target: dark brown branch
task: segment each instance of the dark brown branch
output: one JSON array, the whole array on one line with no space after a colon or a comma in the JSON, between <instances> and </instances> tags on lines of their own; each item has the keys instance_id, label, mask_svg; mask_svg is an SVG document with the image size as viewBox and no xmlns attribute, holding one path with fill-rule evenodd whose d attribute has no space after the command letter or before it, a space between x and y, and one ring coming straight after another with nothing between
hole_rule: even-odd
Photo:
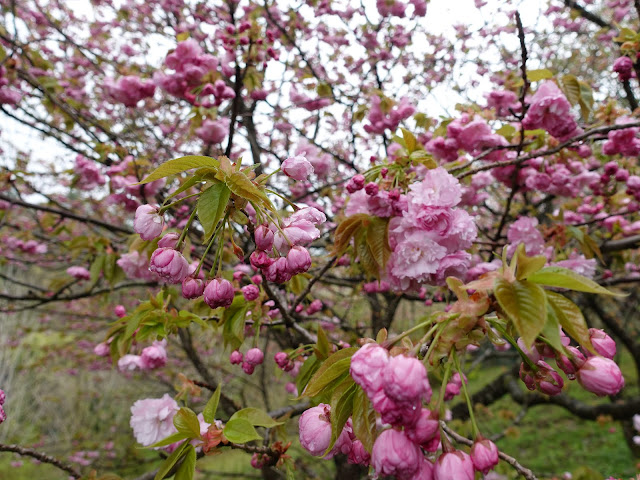
<instances>
[{"instance_id":1,"label":"dark brown branch","mask_svg":"<svg viewBox=\"0 0 640 480\"><path fill-rule=\"evenodd\" d=\"M597 15L587 10L582 6L578 4L575 0L564 0L565 5L570 8L576 10L582 17L603 28L613 29L614 26Z\"/></svg>"},{"instance_id":2,"label":"dark brown branch","mask_svg":"<svg viewBox=\"0 0 640 480\"><path fill-rule=\"evenodd\" d=\"M29 448L22 447L18 445L10 445L0 444L0 451L4 451L16 453L25 456L29 456L43 462L53 465L59 469L65 471L74 478L78 479L82 477L81 473L73 467L55 458L48 455Z\"/></svg>"}]
</instances>

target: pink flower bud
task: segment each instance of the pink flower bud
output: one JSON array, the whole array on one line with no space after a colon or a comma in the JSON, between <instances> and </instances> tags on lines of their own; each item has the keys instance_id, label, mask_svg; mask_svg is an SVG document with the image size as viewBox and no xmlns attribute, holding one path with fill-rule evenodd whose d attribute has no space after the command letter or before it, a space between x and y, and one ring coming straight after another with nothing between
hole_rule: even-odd
<instances>
[{"instance_id":1,"label":"pink flower bud","mask_svg":"<svg viewBox=\"0 0 640 480\"><path fill-rule=\"evenodd\" d=\"M149 270L157 274L169 283L180 283L187 275L189 266L187 261L181 253L171 248L158 248L153 253L150 260Z\"/></svg>"},{"instance_id":2,"label":"pink flower bud","mask_svg":"<svg viewBox=\"0 0 640 480\"><path fill-rule=\"evenodd\" d=\"M556 361L557 366L566 374L573 377L569 379L575 379L575 375L577 371L582 365L586 360L583 354L575 347L566 347L566 350L571 354L570 357L564 355L558 354Z\"/></svg>"},{"instance_id":3,"label":"pink flower bud","mask_svg":"<svg viewBox=\"0 0 640 480\"><path fill-rule=\"evenodd\" d=\"M586 360L577 373L578 382L588 391L600 396L617 394L622 388L625 382L619 367L613 360L599 356L592 356Z\"/></svg>"},{"instance_id":4,"label":"pink flower bud","mask_svg":"<svg viewBox=\"0 0 640 480\"><path fill-rule=\"evenodd\" d=\"M268 227L264 225L259 225L255 230L254 235L254 239L256 246L257 250L267 251L271 249L273 245L274 238L274 234Z\"/></svg>"},{"instance_id":5,"label":"pink flower bud","mask_svg":"<svg viewBox=\"0 0 640 480\"><path fill-rule=\"evenodd\" d=\"M242 371L248 375L252 375L254 372L255 366L247 362L243 362L242 365Z\"/></svg>"},{"instance_id":6,"label":"pink flower bud","mask_svg":"<svg viewBox=\"0 0 640 480\"><path fill-rule=\"evenodd\" d=\"M524 382L528 390L536 390L536 385L532 370L528 366L528 365L523 362L520 366L519 375L520 379Z\"/></svg>"},{"instance_id":7,"label":"pink flower bud","mask_svg":"<svg viewBox=\"0 0 640 480\"><path fill-rule=\"evenodd\" d=\"M82 280L86 280L90 279L91 275L89 271L85 268L80 266L74 266L67 268L66 273L71 276L77 279Z\"/></svg>"},{"instance_id":8,"label":"pink flower bud","mask_svg":"<svg viewBox=\"0 0 640 480\"><path fill-rule=\"evenodd\" d=\"M365 466L369 465L371 457L364 447L360 440L355 439L352 443L351 451L348 454L348 462L351 464L356 464Z\"/></svg>"},{"instance_id":9,"label":"pink flower bud","mask_svg":"<svg viewBox=\"0 0 640 480\"><path fill-rule=\"evenodd\" d=\"M410 477L415 474L418 469L422 455L417 445L407 438L404 433L393 429L389 429L382 432L375 441L372 451L371 458L371 462L376 472L380 475L396 476L398 478L405 478Z\"/></svg>"},{"instance_id":10,"label":"pink flower bud","mask_svg":"<svg viewBox=\"0 0 640 480\"><path fill-rule=\"evenodd\" d=\"M309 306L306 311L307 315L312 315L322 310L323 305L321 300L317 299L313 300Z\"/></svg>"},{"instance_id":11,"label":"pink flower bud","mask_svg":"<svg viewBox=\"0 0 640 480\"><path fill-rule=\"evenodd\" d=\"M151 370L163 367L167 363L166 340L161 341L154 341L152 346L147 347L143 349L140 360L140 365L143 370Z\"/></svg>"},{"instance_id":12,"label":"pink flower bud","mask_svg":"<svg viewBox=\"0 0 640 480\"><path fill-rule=\"evenodd\" d=\"M385 393L396 402L413 402L417 399L423 399L429 403L432 392L427 377L427 373L423 363L414 357L409 357L401 355L390 358L388 365L382 371L382 375Z\"/></svg>"},{"instance_id":13,"label":"pink flower bud","mask_svg":"<svg viewBox=\"0 0 640 480\"><path fill-rule=\"evenodd\" d=\"M383 388L383 382L381 372L387 365L389 361L388 351L376 343L368 343L359 349L351 358L350 374L354 381L364 389L365 393L370 397Z\"/></svg>"},{"instance_id":14,"label":"pink flower bud","mask_svg":"<svg viewBox=\"0 0 640 480\"><path fill-rule=\"evenodd\" d=\"M562 377L551 367L544 361L541 360L536 363L539 369L534 376L537 388L541 392L547 395L553 396L561 393L564 383Z\"/></svg>"},{"instance_id":15,"label":"pink flower bud","mask_svg":"<svg viewBox=\"0 0 640 480\"><path fill-rule=\"evenodd\" d=\"M234 289L232 284L228 280L221 278L216 278L208 283L204 290L204 302L213 309L220 307L228 307L232 304L234 296Z\"/></svg>"},{"instance_id":16,"label":"pink flower bud","mask_svg":"<svg viewBox=\"0 0 640 480\"><path fill-rule=\"evenodd\" d=\"M262 351L258 348L253 348L246 352L245 358L246 362L254 366L262 364L264 359L264 355Z\"/></svg>"},{"instance_id":17,"label":"pink flower bud","mask_svg":"<svg viewBox=\"0 0 640 480\"><path fill-rule=\"evenodd\" d=\"M143 240L152 240L160 235L164 227L164 221L157 208L150 205L142 205L137 208L134 219L134 231L139 234Z\"/></svg>"},{"instance_id":18,"label":"pink flower bud","mask_svg":"<svg viewBox=\"0 0 640 480\"><path fill-rule=\"evenodd\" d=\"M295 383L291 382L287 382L287 383L285 386L285 390L292 395L297 396L298 394L297 388Z\"/></svg>"},{"instance_id":19,"label":"pink flower bud","mask_svg":"<svg viewBox=\"0 0 640 480\"><path fill-rule=\"evenodd\" d=\"M109 356L110 352L110 347L104 342L97 344L94 348L94 353L100 357L104 357Z\"/></svg>"},{"instance_id":20,"label":"pink flower bud","mask_svg":"<svg viewBox=\"0 0 640 480\"><path fill-rule=\"evenodd\" d=\"M412 402L405 402L399 403L388 397L383 389L380 390L369 396L373 407L381 416L382 421L395 426L402 425L410 427L416 422L421 412L421 402L417 399Z\"/></svg>"},{"instance_id":21,"label":"pink flower bud","mask_svg":"<svg viewBox=\"0 0 640 480\"><path fill-rule=\"evenodd\" d=\"M4 391L1 388L0 390L0 406L3 405L4 405L6 399L6 395Z\"/></svg>"},{"instance_id":22,"label":"pink flower bud","mask_svg":"<svg viewBox=\"0 0 640 480\"><path fill-rule=\"evenodd\" d=\"M241 288L242 293L246 301L253 301L257 299L260 295L260 291L258 287L255 285L251 284L245 286Z\"/></svg>"},{"instance_id":23,"label":"pink flower bud","mask_svg":"<svg viewBox=\"0 0 640 480\"><path fill-rule=\"evenodd\" d=\"M291 275L288 269L287 259L285 257L281 257L276 260L269 266L263 270L265 277L268 281L278 283L284 283L291 279Z\"/></svg>"},{"instance_id":24,"label":"pink flower bud","mask_svg":"<svg viewBox=\"0 0 640 480\"><path fill-rule=\"evenodd\" d=\"M471 457L467 454L461 451L455 451L447 453L443 453L438 459L435 464L434 473L434 480L474 480L475 476L473 463Z\"/></svg>"},{"instance_id":25,"label":"pink flower bud","mask_svg":"<svg viewBox=\"0 0 640 480\"><path fill-rule=\"evenodd\" d=\"M415 423L405 429L405 433L409 439L418 445L424 445L437 436L439 427L439 425L437 413L432 412L425 408L422 408L419 416Z\"/></svg>"},{"instance_id":26,"label":"pink flower bud","mask_svg":"<svg viewBox=\"0 0 640 480\"><path fill-rule=\"evenodd\" d=\"M321 403L317 406L306 410L301 416L299 420L299 435L300 443L312 456L322 456L329 446L331 439L330 405Z\"/></svg>"},{"instance_id":27,"label":"pink flower bud","mask_svg":"<svg viewBox=\"0 0 640 480\"><path fill-rule=\"evenodd\" d=\"M122 305L118 305L114 308L114 313L120 318L124 318L122 317L126 316L126 310L124 306Z\"/></svg>"},{"instance_id":28,"label":"pink flower bud","mask_svg":"<svg viewBox=\"0 0 640 480\"><path fill-rule=\"evenodd\" d=\"M229 359L231 364L237 365L242 364L243 360L243 354L238 350L234 350L230 355Z\"/></svg>"},{"instance_id":29,"label":"pink flower bud","mask_svg":"<svg viewBox=\"0 0 640 480\"><path fill-rule=\"evenodd\" d=\"M251 266L255 269L260 269L267 268L273 264L274 260L268 256L266 252L256 250L251 254L250 259Z\"/></svg>"},{"instance_id":30,"label":"pink flower bud","mask_svg":"<svg viewBox=\"0 0 640 480\"><path fill-rule=\"evenodd\" d=\"M282 163L281 168L285 175L295 180L302 181L306 180L314 170L312 164L302 155L288 158Z\"/></svg>"},{"instance_id":31,"label":"pink flower bud","mask_svg":"<svg viewBox=\"0 0 640 480\"><path fill-rule=\"evenodd\" d=\"M589 328L589 333L591 342L594 348L598 354L609 359L613 359L616 353L616 344L614 340L602 330L593 328Z\"/></svg>"},{"instance_id":32,"label":"pink flower bud","mask_svg":"<svg viewBox=\"0 0 640 480\"><path fill-rule=\"evenodd\" d=\"M485 475L499 463L499 459L497 446L490 440L480 437L474 444L471 449L470 454L474 468L478 471L482 472Z\"/></svg>"},{"instance_id":33,"label":"pink flower bud","mask_svg":"<svg viewBox=\"0 0 640 480\"><path fill-rule=\"evenodd\" d=\"M291 276L306 272L310 268L312 261L309 253L306 248L299 246L294 246L289 252L286 257L287 269Z\"/></svg>"},{"instance_id":34,"label":"pink flower bud","mask_svg":"<svg viewBox=\"0 0 640 480\"><path fill-rule=\"evenodd\" d=\"M188 299L192 299L197 298L203 295L205 284L204 280L198 278L196 279L190 276L188 276L183 280L182 285L182 294L184 298Z\"/></svg>"},{"instance_id":35,"label":"pink flower bud","mask_svg":"<svg viewBox=\"0 0 640 480\"><path fill-rule=\"evenodd\" d=\"M2 406L0 406L0 424L4 422L6 420L7 416Z\"/></svg>"},{"instance_id":36,"label":"pink flower bud","mask_svg":"<svg viewBox=\"0 0 640 480\"><path fill-rule=\"evenodd\" d=\"M175 232L167 232L158 242L158 248L175 248L179 239L180 235Z\"/></svg>"},{"instance_id":37,"label":"pink flower bud","mask_svg":"<svg viewBox=\"0 0 640 480\"><path fill-rule=\"evenodd\" d=\"M525 344L524 340L521 337L517 339L517 344L520 348L534 364L541 360L542 358L540 354L533 345L530 350Z\"/></svg>"},{"instance_id":38,"label":"pink flower bud","mask_svg":"<svg viewBox=\"0 0 640 480\"><path fill-rule=\"evenodd\" d=\"M370 196L374 196L378 194L379 188L378 184L374 182L370 182L365 186L365 190L366 194Z\"/></svg>"},{"instance_id":39,"label":"pink flower bud","mask_svg":"<svg viewBox=\"0 0 640 480\"><path fill-rule=\"evenodd\" d=\"M419 464L417 472L408 479L411 480L433 480L434 470L434 464L430 461L423 457L422 457Z\"/></svg>"},{"instance_id":40,"label":"pink flower bud","mask_svg":"<svg viewBox=\"0 0 640 480\"><path fill-rule=\"evenodd\" d=\"M120 358L117 363L119 371L123 372L128 371L132 371L139 368L142 368L140 356L136 355L128 354Z\"/></svg>"},{"instance_id":41,"label":"pink flower bud","mask_svg":"<svg viewBox=\"0 0 640 480\"><path fill-rule=\"evenodd\" d=\"M257 285L260 285L262 282L262 277L259 275L255 275L251 277L252 282Z\"/></svg>"},{"instance_id":42,"label":"pink flower bud","mask_svg":"<svg viewBox=\"0 0 640 480\"><path fill-rule=\"evenodd\" d=\"M365 184L366 178L361 174L357 174L348 181L345 187L347 191L351 194L363 189Z\"/></svg>"},{"instance_id":43,"label":"pink flower bud","mask_svg":"<svg viewBox=\"0 0 640 480\"><path fill-rule=\"evenodd\" d=\"M288 356L285 352L279 352L274 355L274 359L279 368L284 369L290 362Z\"/></svg>"}]
</instances>

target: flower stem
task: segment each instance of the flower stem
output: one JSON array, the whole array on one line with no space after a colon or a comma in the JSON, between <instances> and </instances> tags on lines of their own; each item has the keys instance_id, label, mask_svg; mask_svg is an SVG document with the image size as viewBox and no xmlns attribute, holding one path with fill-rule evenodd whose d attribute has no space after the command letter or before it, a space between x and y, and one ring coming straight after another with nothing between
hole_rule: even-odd
<instances>
[{"instance_id":1,"label":"flower stem","mask_svg":"<svg viewBox=\"0 0 640 480\"><path fill-rule=\"evenodd\" d=\"M471 398L468 392L464 375L461 368L460 363L455 350L453 350L452 353L456 368L459 374L460 375L463 393L466 401L472 425L473 438L476 438L479 433L479 429L476 422L475 415L473 410L473 406L471 402Z\"/></svg>"}]
</instances>

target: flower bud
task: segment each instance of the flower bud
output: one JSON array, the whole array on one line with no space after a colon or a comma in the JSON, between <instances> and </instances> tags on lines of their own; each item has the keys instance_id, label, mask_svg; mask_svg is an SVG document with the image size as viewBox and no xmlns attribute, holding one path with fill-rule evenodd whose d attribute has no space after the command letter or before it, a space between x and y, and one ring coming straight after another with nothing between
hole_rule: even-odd
<instances>
[{"instance_id":1,"label":"flower bud","mask_svg":"<svg viewBox=\"0 0 640 480\"><path fill-rule=\"evenodd\" d=\"M584 356L576 347L572 347L568 346L570 347L566 347L567 352L570 353L570 357L560 354L557 355L556 359L556 363L558 367L566 374L571 377L570 379L575 379L575 375L577 371L582 365L586 361Z\"/></svg>"},{"instance_id":2,"label":"flower bud","mask_svg":"<svg viewBox=\"0 0 640 480\"><path fill-rule=\"evenodd\" d=\"M265 277L268 281L278 283L284 283L291 279L291 275L288 269L287 259L285 257L281 257L276 260L269 266L263 270Z\"/></svg>"},{"instance_id":3,"label":"flower bud","mask_svg":"<svg viewBox=\"0 0 640 480\"><path fill-rule=\"evenodd\" d=\"M252 375L254 371L255 367L255 366L247 362L243 362L242 365L242 371L248 375Z\"/></svg>"},{"instance_id":4,"label":"flower bud","mask_svg":"<svg viewBox=\"0 0 640 480\"><path fill-rule=\"evenodd\" d=\"M228 280L221 278L216 278L208 283L204 290L204 302L213 309L220 307L228 307L232 304L234 296L234 289L232 284Z\"/></svg>"},{"instance_id":5,"label":"flower bud","mask_svg":"<svg viewBox=\"0 0 640 480\"><path fill-rule=\"evenodd\" d=\"M268 256L266 252L257 250L251 254L250 259L251 266L255 269L260 269L267 268L275 261Z\"/></svg>"},{"instance_id":6,"label":"flower bud","mask_svg":"<svg viewBox=\"0 0 640 480\"><path fill-rule=\"evenodd\" d=\"M109 356L110 352L110 347L104 342L97 344L94 348L94 353L100 357L104 357Z\"/></svg>"},{"instance_id":7,"label":"flower bud","mask_svg":"<svg viewBox=\"0 0 640 480\"><path fill-rule=\"evenodd\" d=\"M322 310L323 305L321 300L317 299L313 300L306 310L306 314L308 315L312 315Z\"/></svg>"},{"instance_id":8,"label":"flower bud","mask_svg":"<svg viewBox=\"0 0 640 480\"><path fill-rule=\"evenodd\" d=\"M281 165L281 170L289 177L295 180L302 181L306 180L314 170L312 164L303 156L288 157Z\"/></svg>"},{"instance_id":9,"label":"flower bud","mask_svg":"<svg viewBox=\"0 0 640 480\"><path fill-rule=\"evenodd\" d=\"M348 454L348 462L351 464L356 464L365 466L369 465L371 458L370 454L366 450L360 440L355 439L352 443L351 449Z\"/></svg>"},{"instance_id":10,"label":"flower bud","mask_svg":"<svg viewBox=\"0 0 640 480\"><path fill-rule=\"evenodd\" d=\"M197 278L198 279L188 276L183 280L182 285L182 294L184 298L188 299L192 299L197 298L203 295L205 284L204 280Z\"/></svg>"},{"instance_id":11,"label":"flower bud","mask_svg":"<svg viewBox=\"0 0 640 480\"><path fill-rule=\"evenodd\" d=\"M474 468L478 471L482 472L485 475L498 464L499 459L497 446L490 440L480 437L479 437L471 448L470 454Z\"/></svg>"},{"instance_id":12,"label":"flower bud","mask_svg":"<svg viewBox=\"0 0 640 480\"><path fill-rule=\"evenodd\" d=\"M257 299L260 295L260 291L258 287L255 285L251 284L245 286L241 288L242 293L246 301L253 301Z\"/></svg>"},{"instance_id":13,"label":"flower bud","mask_svg":"<svg viewBox=\"0 0 640 480\"><path fill-rule=\"evenodd\" d=\"M120 318L124 318L122 317L126 316L126 310L124 306L122 305L118 305L114 308L114 313Z\"/></svg>"},{"instance_id":14,"label":"flower bud","mask_svg":"<svg viewBox=\"0 0 640 480\"><path fill-rule=\"evenodd\" d=\"M544 361L541 360L536 363L539 369L534 376L537 388L541 392L547 395L553 396L561 393L564 383L562 377L551 367Z\"/></svg>"},{"instance_id":15,"label":"flower bud","mask_svg":"<svg viewBox=\"0 0 640 480\"><path fill-rule=\"evenodd\" d=\"M390 398L397 402L411 402L422 399L429 403L432 392L427 377L427 373L423 363L414 357L408 357L403 355L399 355L391 358L382 372L382 377L384 384L384 391Z\"/></svg>"},{"instance_id":16,"label":"flower bud","mask_svg":"<svg viewBox=\"0 0 640 480\"><path fill-rule=\"evenodd\" d=\"M520 366L519 375L520 379L524 382L527 389L532 391L536 389L536 385L532 370L530 369L528 365L522 362Z\"/></svg>"},{"instance_id":17,"label":"flower bud","mask_svg":"<svg viewBox=\"0 0 640 480\"><path fill-rule=\"evenodd\" d=\"M299 420L299 434L300 444L313 456L322 456L329 446L331 439L330 405L322 403L317 406L306 410L301 416Z\"/></svg>"},{"instance_id":18,"label":"flower bud","mask_svg":"<svg viewBox=\"0 0 640 480\"><path fill-rule=\"evenodd\" d=\"M366 194L370 196L374 196L378 194L379 188L378 184L374 182L370 182L365 186L365 190Z\"/></svg>"},{"instance_id":19,"label":"flower bud","mask_svg":"<svg viewBox=\"0 0 640 480\"><path fill-rule=\"evenodd\" d=\"M0 424L4 422L6 420L7 416L2 406L0 406Z\"/></svg>"},{"instance_id":20,"label":"flower bud","mask_svg":"<svg viewBox=\"0 0 640 480\"><path fill-rule=\"evenodd\" d=\"M408 479L411 480L433 480L434 470L434 464L430 461L423 457L421 457L417 472Z\"/></svg>"},{"instance_id":21,"label":"flower bud","mask_svg":"<svg viewBox=\"0 0 640 480\"><path fill-rule=\"evenodd\" d=\"M157 274L169 283L180 283L188 274L188 262L181 253L176 250L169 248L158 248L153 253L150 260L149 270Z\"/></svg>"},{"instance_id":22,"label":"flower bud","mask_svg":"<svg viewBox=\"0 0 640 480\"><path fill-rule=\"evenodd\" d=\"M438 459L435 464L434 473L434 480L474 480L475 476L474 471L474 466L471 457L467 454L461 451L454 451L447 453L443 453Z\"/></svg>"},{"instance_id":23,"label":"flower bud","mask_svg":"<svg viewBox=\"0 0 640 480\"><path fill-rule=\"evenodd\" d=\"M0 390L0 406L3 405L4 405L6 399L6 395L4 391L1 388Z\"/></svg>"},{"instance_id":24,"label":"flower bud","mask_svg":"<svg viewBox=\"0 0 640 480\"><path fill-rule=\"evenodd\" d=\"M350 373L355 382L363 388L366 394L370 397L383 388L383 382L381 372L383 368L387 366L389 359L388 351L376 343L368 343L359 349L351 358Z\"/></svg>"},{"instance_id":25,"label":"flower bud","mask_svg":"<svg viewBox=\"0 0 640 480\"><path fill-rule=\"evenodd\" d=\"M154 341L152 346L147 347L143 349L140 359L140 367L144 370L151 370L163 367L167 364L166 340L161 341Z\"/></svg>"},{"instance_id":26,"label":"flower bud","mask_svg":"<svg viewBox=\"0 0 640 480\"><path fill-rule=\"evenodd\" d=\"M372 451L371 458L371 462L376 472L380 475L396 476L398 478L408 478L415 474L418 469L422 455L417 445L407 438L404 433L393 429L389 429L382 432L375 441Z\"/></svg>"},{"instance_id":27,"label":"flower bud","mask_svg":"<svg viewBox=\"0 0 640 480\"><path fill-rule=\"evenodd\" d=\"M312 261L309 253L306 248L299 246L294 246L289 252L286 257L287 269L291 276L306 272L310 268Z\"/></svg>"},{"instance_id":28,"label":"flower bud","mask_svg":"<svg viewBox=\"0 0 640 480\"><path fill-rule=\"evenodd\" d=\"M602 330L593 328L589 328L589 333L591 342L594 348L598 354L609 359L613 359L616 353L616 344L614 340Z\"/></svg>"},{"instance_id":29,"label":"flower bud","mask_svg":"<svg viewBox=\"0 0 640 480\"><path fill-rule=\"evenodd\" d=\"M345 187L348 192L352 194L364 188L365 182L366 181L364 175L360 174L357 174L348 181Z\"/></svg>"},{"instance_id":30,"label":"flower bud","mask_svg":"<svg viewBox=\"0 0 640 480\"><path fill-rule=\"evenodd\" d=\"M625 382L621 372L618 366L613 360L599 356L592 356L587 359L577 373L578 382L588 391L600 396L617 394L622 388Z\"/></svg>"},{"instance_id":31,"label":"flower bud","mask_svg":"<svg viewBox=\"0 0 640 480\"><path fill-rule=\"evenodd\" d=\"M149 205L142 205L137 208L134 219L134 231L139 234L143 240L152 240L160 235L164 227L164 221L157 208Z\"/></svg>"},{"instance_id":32,"label":"flower bud","mask_svg":"<svg viewBox=\"0 0 640 480\"><path fill-rule=\"evenodd\" d=\"M230 355L229 360L231 364L237 365L242 364L243 360L243 354L238 350L234 350Z\"/></svg>"},{"instance_id":33,"label":"flower bud","mask_svg":"<svg viewBox=\"0 0 640 480\"><path fill-rule=\"evenodd\" d=\"M179 239L180 235L175 232L167 232L158 242L158 248L175 248Z\"/></svg>"},{"instance_id":34,"label":"flower bud","mask_svg":"<svg viewBox=\"0 0 640 480\"><path fill-rule=\"evenodd\" d=\"M119 371L123 372L128 371L132 371L142 367L141 362L141 357L137 355L127 354L120 358L117 363Z\"/></svg>"},{"instance_id":35,"label":"flower bud","mask_svg":"<svg viewBox=\"0 0 640 480\"><path fill-rule=\"evenodd\" d=\"M405 433L409 439L418 445L422 445L426 444L438 434L439 425L437 413L431 411L425 408L422 408L419 416L415 423L405 429Z\"/></svg>"},{"instance_id":36,"label":"flower bud","mask_svg":"<svg viewBox=\"0 0 640 480\"><path fill-rule=\"evenodd\" d=\"M264 359L264 355L262 351L258 348L253 348L246 352L245 358L246 362L254 366L262 364Z\"/></svg>"},{"instance_id":37,"label":"flower bud","mask_svg":"<svg viewBox=\"0 0 640 480\"><path fill-rule=\"evenodd\" d=\"M274 233L265 225L259 225L255 230L254 235L254 239L256 246L257 250L267 251L271 249L273 245L274 237Z\"/></svg>"},{"instance_id":38,"label":"flower bud","mask_svg":"<svg viewBox=\"0 0 640 480\"><path fill-rule=\"evenodd\" d=\"M288 356L285 352L279 352L274 355L274 359L279 368L284 369L287 367L290 362Z\"/></svg>"}]
</instances>

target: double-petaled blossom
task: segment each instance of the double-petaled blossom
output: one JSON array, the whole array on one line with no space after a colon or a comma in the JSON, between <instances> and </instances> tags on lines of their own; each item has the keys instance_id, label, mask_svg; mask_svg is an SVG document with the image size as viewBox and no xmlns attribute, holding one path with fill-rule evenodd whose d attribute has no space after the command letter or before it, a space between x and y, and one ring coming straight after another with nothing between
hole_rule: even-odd
<instances>
[{"instance_id":1,"label":"double-petaled blossom","mask_svg":"<svg viewBox=\"0 0 640 480\"><path fill-rule=\"evenodd\" d=\"M223 278L215 278L208 283L204 290L204 301L209 307L214 309L220 307L228 307L232 304L234 296L234 288L230 281Z\"/></svg>"},{"instance_id":2,"label":"double-petaled blossom","mask_svg":"<svg viewBox=\"0 0 640 480\"><path fill-rule=\"evenodd\" d=\"M154 341L152 345L143 349L140 358L140 365L143 370L151 370L163 367L167 362L167 356L166 347L167 343L166 339L159 341Z\"/></svg>"},{"instance_id":3,"label":"double-petaled blossom","mask_svg":"<svg viewBox=\"0 0 640 480\"><path fill-rule=\"evenodd\" d=\"M549 80L544 82L538 89L531 99L531 104L522 122L523 127L529 130L542 128L561 141L576 135L581 132L577 125L571 110L571 105L563 93L554 82Z\"/></svg>"},{"instance_id":4,"label":"double-petaled blossom","mask_svg":"<svg viewBox=\"0 0 640 480\"><path fill-rule=\"evenodd\" d=\"M176 284L181 283L188 274L189 264L183 255L175 249L169 248L158 248L153 253L149 262L149 270L164 279L169 283Z\"/></svg>"},{"instance_id":5,"label":"double-petaled blossom","mask_svg":"<svg viewBox=\"0 0 640 480\"><path fill-rule=\"evenodd\" d=\"M299 422L299 435L300 443L312 456L322 456L329 446L331 439L330 406L322 403L307 410L301 416Z\"/></svg>"},{"instance_id":6,"label":"double-petaled blossom","mask_svg":"<svg viewBox=\"0 0 640 480\"><path fill-rule=\"evenodd\" d=\"M249 284L241 288L242 293L246 301L253 301L259 298L260 294L260 292L259 287L253 284Z\"/></svg>"},{"instance_id":7,"label":"double-petaled blossom","mask_svg":"<svg viewBox=\"0 0 640 480\"><path fill-rule=\"evenodd\" d=\"M310 162L302 155L287 158L282 164L281 167L282 172L290 178L300 181L304 181L314 172L314 168Z\"/></svg>"},{"instance_id":8,"label":"double-petaled blossom","mask_svg":"<svg viewBox=\"0 0 640 480\"><path fill-rule=\"evenodd\" d=\"M205 286L205 281L199 278L194 278L191 276L187 276L182 282L182 294L184 298L188 299L192 299L197 298L203 295L204 290Z\"/></svg>"},{"instance_id":9,"label":"double-petaled blossom","mask_svg":"<svg viewBox=\"0 0 640 480\"><path fill-rule=\"evenodd\" d=\"M416 473L419 467L422 456L419 447L408 438L403 432L393 429L389 429L384 431L379 435L374 444L371 455L371 463L377 474L385 476L395 476L400 479L409 478Z\"/></svg>"},{"instance_id":10,"label":"double-petaled blossom","mask_svg":"<svg viewBox=\"0 0 640 480\"><path fill-rule=\"evenodd\" d=\"M134 432L134 436L139 443L144 446L149 446L162 440L177 431L173 423L173 418L179 409L177 402L166 393L161 399L145 399L136 401L131 408L131 415L130 424Z\"/></svg>"},{"instance_id":11,"label":"double-petaled blossom","mask_svg":"<svg viewBox=\"0 0 640 480\"><path fill-rule=\"evenodd\" d=\"M222 143L229 134L230 124L230 119L226 117L222 117L215 120L207 119L202 122L201 126L194 130L197 136L206 143Z\"/></svg>"}]
</instances>

